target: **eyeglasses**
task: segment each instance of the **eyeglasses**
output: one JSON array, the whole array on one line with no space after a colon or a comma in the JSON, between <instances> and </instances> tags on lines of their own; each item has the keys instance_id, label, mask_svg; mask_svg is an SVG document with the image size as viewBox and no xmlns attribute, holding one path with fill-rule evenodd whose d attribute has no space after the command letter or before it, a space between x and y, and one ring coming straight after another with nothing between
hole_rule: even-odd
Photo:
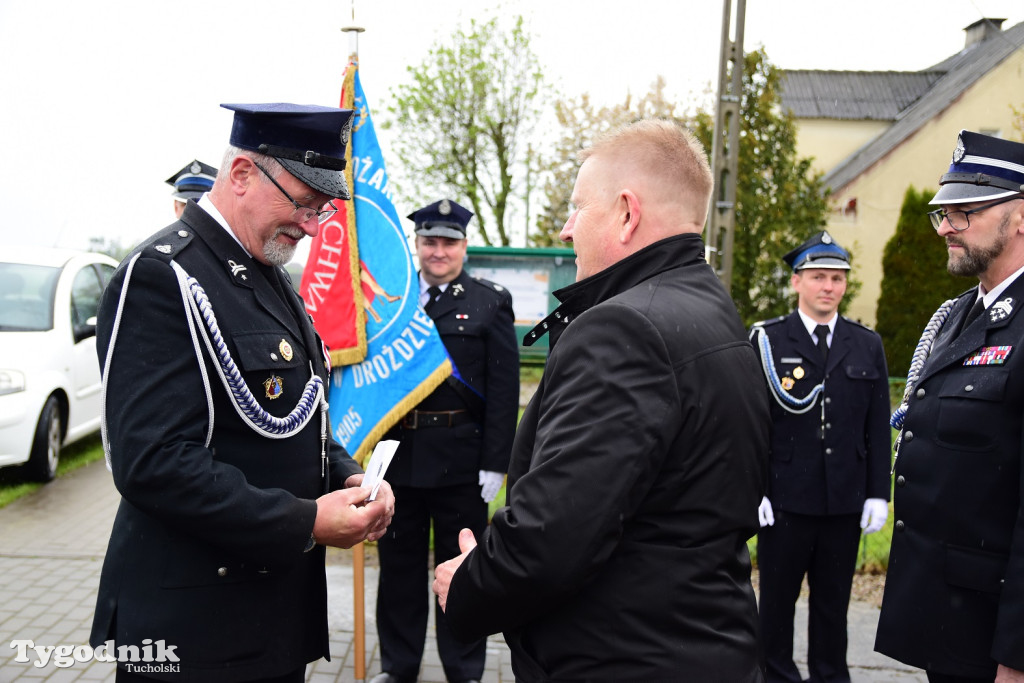
<instances>
[{"instance_id":1,"label":"eyeglasses","mask_svg":"<svg viewBox=\"0 0 1024 683\"><path fill-rule=\"evenodd\" d=\"M950 227L959 232L967 230L970 226L970 215L974 214L1004 203L1015 200L1024 198L1020 195L1015 195L1000 199L973 209L965 211L958 210L947 212L941 209L930 212L927 214L930 219L934 229L938 232L944 219L949 222Z\"/></svg>"},{"instance_id":2,"label":"eyeglasses","mask_svg":"<svg viewBox=\"0 0 1024 683\"><path fill-rule=\"evenodd\" d=\"M253 164L266 175L266 176L294 206L294 208L291 218L292 222L299 223L305 223L315 216L319 224L323 224L333 216L338 209L330 200L326 205L332 208L319 211L313 208L304 206L295 201L286 190L272 177L270 173L259 164L253 161Z\"/></svg>"}]
</instances>

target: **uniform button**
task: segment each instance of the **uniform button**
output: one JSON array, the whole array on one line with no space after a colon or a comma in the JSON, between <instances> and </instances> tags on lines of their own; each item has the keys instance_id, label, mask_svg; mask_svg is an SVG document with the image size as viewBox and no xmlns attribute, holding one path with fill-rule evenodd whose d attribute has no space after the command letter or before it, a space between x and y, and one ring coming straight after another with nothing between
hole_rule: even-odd
<instances>
[{"instance_id":1,"label":"uniform button","mask_svg":"<svg viewBox=\"0 0 1024 683\"><path fill-rule=\"evenodd\" d=\"M828 404L832 403L831 402L830 396L825 398L825 403Z\"/></svg>"},{"instance_id":2,"label":"uniform button","mask_svg":"<svg viewBox=\"0 0 1024 683\"><path fill-rule=\"evenodd\" d=\"M270 356L271 359L275 361L276 361L278 357L277 356L275 353L271 353Z\"/></svg>"},{"instance_id":3,"label":"uniform button","mask_svg":"<svg viewBox=\"0 0 1024 683\"><path fill-rule=\"evenodd\" d=\"M832 453L832 449L830 448L826 448L825 450L825 454L827 455L831 455Z\"/></svg>"},{"instance_id":4,"label":"uniform button","mask_svg":"<svg viewBox=\"0 0 1024 683\"><path fill-rule=\"evenodd\" d=\"M218 568L217 573L219 577L225 577L228 573L228 569L225 567L222 567Z\"/></svg>"},{"instance_id":5,"label":"uniform button","mask_svg":"<svg viewBox=\"0 0 1024 683\"><path fill-rule=\"evenodd\" d=\"M901 520L897 520L894 526L895 530L901 532L904 530L905 526L904 522Z\"/></svg>"},{"instance_id":6,"label":"uniform button","mask_svg":"<svg viewBox=\"0 0 1024 683\"><path fill-rule=\"evenodd\" d=\"M905 431L904 435L904 439L906 442L910 442L914 439L914 435L912 431Z\"/></svg>"},{"instance_id":7,"label":"uniform button","mask_svg":"<svg viewBox=\"0 0 1024 683\"><path fill-rule=\"evenodd\" d=\"M189 236L189 232L182 230L177 233L179 237L184 238Z\"/></svg>"},{"instance_id":8,"label":"uniform button","mask_svg":"<svg viewBox=\"0 0 1024 683\"><path fill-rule=\"evenodd\" d=\"M899 475L896 480L896 482L897 486L901 487L905 486L905 478L903 475Z\"/></svg>"},{"instance_id":9,"label":"uniform button","mask_svg":"<svg viewBox=\"0 0 1024 683\"><path fill-rule=\"evenodd\" d=\"M464 331L464 326L462 326L460 325L458 329L460 330L458 331Z\"/></svg>"},{"instance_id":10,"label":"uniform button","mask_svg":"<svg viewBox=\"0 0 1024 683\"><path fill-rule=\"evenodd\" d=\"M919 388L916 392L916 397L920 399L925 397L926 393L925 389L921 388Z\"/></svg>"},{"instance_id":11,"label":"uniform button","mask_svg":"<svg viewBox=\"0 0 1024 683\"><path fill-rule=\"evenodd\" d=\"M969 392L973 391L974 388L973 385L966 385L964 388L965 391Z\"/></svg>"},{"instance_id":12,"label":"uniform button","mask_svg":"<svg viewBox=\"0 0 1024 683\"><path fill-rule=\"evenodd\" d=\"M825 428L827 429L831 429L831 425L830 423L826 423Z\"/></svg>"}]
</instances>

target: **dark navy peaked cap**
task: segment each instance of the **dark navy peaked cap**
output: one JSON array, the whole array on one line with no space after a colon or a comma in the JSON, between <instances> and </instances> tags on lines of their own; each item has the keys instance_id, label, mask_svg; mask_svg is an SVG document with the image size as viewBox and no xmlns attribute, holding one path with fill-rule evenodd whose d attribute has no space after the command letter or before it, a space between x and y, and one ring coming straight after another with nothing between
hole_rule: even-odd
<instances>
[{"instance_id":1,"label":"dark navy peaked cap","mask_svg":"<svg viewBox=\"0 0 1024 683\"><path fill-rule=\"evenodd\" d=\"M466 239L467 226L474 213L452 200L443 199L424 207L406 216L415 223L414 231L417 235L445 237L456 239Z\"/></svg>"},{"instance_id":2,"label":"dark navy peaked cap","mask_svg":"<svg viewBox=\"0 0 1024 683\"><path fill-rule=\"evenodd\" d=\"M850 270L849 253L838 245L827 231L821 231L810 238L798 247L785 255L782 259L796 271L813 268L838 269Z\"/></svg>"},{"instance_id":3,"label":"dark navy peaked cap","mask_svg":"<svg viewBox=\"0 0 1024 683\"><path fill-rule=\"evenodd\" d=\"M315 105L300 105L284 103L266 104L222 104L221 106L235 112L230 139L230 145L274 157L294 176L312 188L335 198L351 199L344 176L346 147L348 143L353 111Z\"/></svg>"},{"instance_id":4,"label":"dark navy peaked cap","mask_svg":"<svg viewBox=\"0 0 1024 683\"><path fill-rule=\"evenodd\" d=\"M940 177L940 189L929 204L950 204L967 203L998 199L1024 192L1024 144L969 131L963 129L959 134L949 170Z\"/></svg>"},{"instance_id":5,"label":"dark navy peaked cap","mask_svg":"<svg viewBox=\"0 0 1024 683\"><path fill-rule=\"evenodd\" d=\"M175 189L172 197L183 202L190 199L198 200L203 193L207 192L212 188L217 173L217 169L195 159L165 181Z\"/></svg>"}]
</instances>

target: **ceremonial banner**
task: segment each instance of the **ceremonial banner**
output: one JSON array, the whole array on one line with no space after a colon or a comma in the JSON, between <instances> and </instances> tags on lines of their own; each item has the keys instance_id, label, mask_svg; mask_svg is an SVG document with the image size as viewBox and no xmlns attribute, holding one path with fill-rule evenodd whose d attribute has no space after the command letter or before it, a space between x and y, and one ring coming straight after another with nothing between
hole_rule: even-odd
<instances>
[{"instance_id":1,"label":"ceremonial banner","mask_svg":"<svg viewBox=\"0 0 1024 683\"><path fill-rule=\"evenodd\" d=\"M335 366L359 362L365 358L367 347L365 322L366 318L363 290L360 286L360 265L358 254L357 231L352 200L346 201L336 199L332 202L339 210L320 226L319 232L312 240L310 250L301 280L299 292L318 332L330 350L330 362ZM352 140L346 147L346 184L354 197L352 175Z\"/></svg>"},{"instance_id":2,"label":"ceremonial banner","mask_svg":"<svg viewBox=\"0 0 1024 683\"><path fill-rule=\"evenodd\" d=\"M355 307L354 315L361 314L365 343L365 358L333 369L328 397L334 437L362 464L385 432L451 374L451 364L431 318L420 308L418 278L403 228L391 200L386 170L359 77L355 55L348 61L340 107L355 110L351 142L347 149L346 174L353 199L347 205L344 225L355 226L357 250L353 294L339 293L335 304L335 287L315 289L327 279L316 274L318 266L324 272L323 261L342 262L344 249L326 252L329 256L316 258L312 250L302 281L312 283L308 296L321 298L314 303L321 316L335 307ZM320 330L320 321L307 298L307 304ZM334 353L332 340L321 330L326 343Z\"/></svg>"}]
</instances>

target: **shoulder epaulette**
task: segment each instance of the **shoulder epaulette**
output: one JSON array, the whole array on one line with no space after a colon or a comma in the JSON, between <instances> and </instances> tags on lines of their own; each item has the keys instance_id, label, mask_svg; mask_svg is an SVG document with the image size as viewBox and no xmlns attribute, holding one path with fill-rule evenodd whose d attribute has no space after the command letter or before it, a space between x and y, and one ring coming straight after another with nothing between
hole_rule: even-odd
<instances>
[{"instance_id":1,"label":"shoulder epaulette","mask_svg":"<svg viewBox=\"0 0 1024 683\"><path fill-rule=\"evenodd\" d=\"M789 315L778 316L778 317L762 321L755 322L751 327L763 327L773 325L781 322L787 319Z\"/></svg>"},{"instance_id":2,"label":"shoulder epaulette","mask_svg":"<svg viewBox=\"0 0 1024 683\"><path fill-rule=\"evenodd\" d=\"M839 316L846 322L852 324L856 326L867 330L872 332L876 331L873 328L860 321L849 318L845 316Z\"/></svg>"},{"instance_id":3,"label":"shoulder epaulette","mask_svg":"<svg viewBox=\"0 0 1024 683\"><path fill-rule=\"evenodd\" d=\"M180 229L178 230L170 230L154 237L142 249L142 256L149 258L154 258L168 262L189 245L194 236L190 230Z\"/></svg>"},{"instance_id":4,"label":"shoulder epaulette","mask_svg":"<svg viewBox=\"0 0 1024 683\"><path fill-rule=\"evenodd\" d=\"M486 288L491 289L497 292L501 293L506 291L505 287L497 283L478 277L474 276L471 278Z\"/></svg>"}]
</instances>

